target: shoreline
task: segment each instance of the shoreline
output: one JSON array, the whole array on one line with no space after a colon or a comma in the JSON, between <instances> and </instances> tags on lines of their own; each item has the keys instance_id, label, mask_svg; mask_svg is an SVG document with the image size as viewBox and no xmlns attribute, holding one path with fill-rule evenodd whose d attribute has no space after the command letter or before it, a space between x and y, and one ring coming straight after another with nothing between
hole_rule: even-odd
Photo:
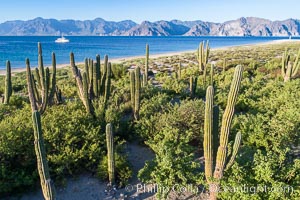
<instances>
[{"instance_id":1,"label":"shoreline","mask_svg":"<svg viewBox=\"0 0 300 200\"><path fill-rule=\"evenodd\" d=\"M249 44L237 45L222 47L211 48L212 51L225 50L232 48L241 47L250 47L264 45L280 44L284 43L295 42L300 42L300 40L298 39L291 39L293 40L287 39L283 39L279 40L274 40L266 42ZM169 52L166 53L150 54L149 58L153 59L158 58L171 56L180 55L188 53L193 53L197 50L187 50L183 51ZM146 57L143 55L141 56L133 56L118 58L108 59L112 63L120 63L131 60L136 59L140 59ZM14 74L27 71L26 70L26 68L15 68L11 69L12 74ZM64 68L70 66L69 62L64 64L57 64L56 67L58 69ZM4 76L6 74L6 70L1 68L0 72L0 76ZM85 63L84 62L77 62L77 65L81 65ZM50 65L44 66L45 67L51 67L49 68L53 67ZM33 66L32 69L36 67L37 66Z\"/></svg>"}]
</instances>

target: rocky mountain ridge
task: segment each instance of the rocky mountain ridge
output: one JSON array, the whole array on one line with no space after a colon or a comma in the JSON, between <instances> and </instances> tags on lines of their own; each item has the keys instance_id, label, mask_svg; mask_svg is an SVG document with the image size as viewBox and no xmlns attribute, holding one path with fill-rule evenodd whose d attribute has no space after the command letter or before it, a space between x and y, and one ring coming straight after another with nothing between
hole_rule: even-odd
<instances>
[{"instance_id":1,"label":"rocky mountain ridge","mask_svg":"<svg viewBox=\"0 0 300 200\"><path fill-rule=\"evenodd\" d=\"M205 22L200 20L192 21L185 21L175 20L167 21L163 20L154 22L144 21L140 24L138 24L130 20L126 20L118 22L111 21L107 21L101 18L97 18L93 20L86 20L82 21L78 20L63 20L36 18L31 20L25 21L18 20L5 22L0 24L0 35L5 36L52 36L64 35L85 36L291 36L300 36L300 20L296 19L289 19L281 21L273 21L266 19L251 17L242 17L235 20L227 21L223 23Z\"/></svg>"}]
</instances>

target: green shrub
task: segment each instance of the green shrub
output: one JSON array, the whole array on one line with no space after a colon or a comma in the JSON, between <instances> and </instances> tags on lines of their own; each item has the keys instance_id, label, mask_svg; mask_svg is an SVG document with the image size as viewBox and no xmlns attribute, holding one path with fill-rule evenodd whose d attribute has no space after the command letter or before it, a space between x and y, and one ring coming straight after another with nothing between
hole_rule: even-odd
<instances>
[{"instance_id":1,"label":"green shrub","mask_svg":"<svg viewBox=\"0 0 300 200\"><path fill-rule=\"evenodd\" d=\"M139 171L138 177L142 181L146 183L153 183L158 184L160 188L171 188L175 186L175 184L179 188L186 187L189 185L193 185L195 186L202 183L203 178L203 174L199 171L200 167L199 163L195 159L194 153L195 149L189 144L192 139L192 132L187 131L183 132L176 128L170 126L166 126L158 132L153 139L147 142L147 143L155 153L156 155L154 160L146 163L145 167ZM167 199L168 193L172 190L165 189L167 190L158 190L157 197L160 199Z\"/></svg>"},{"instance_id":2,"label":"green shrub","mask_svg":"<svg viewBox=\"0 0 300 200\"><path fill-rule=\"evenodd\" d=\"M127 185L129 180L132 176L132 171L130 163L128 162L127 155L122 152L124 142L119 142L117 145L116 150L117 148L115 155L115 168L116 174L117 184L119 187L123 187ZM103 180L108 181L108 164L107 155L106 155L104 156L103 156L98 166L97 171L97 175Z\"/></svg>"}]
</instances>

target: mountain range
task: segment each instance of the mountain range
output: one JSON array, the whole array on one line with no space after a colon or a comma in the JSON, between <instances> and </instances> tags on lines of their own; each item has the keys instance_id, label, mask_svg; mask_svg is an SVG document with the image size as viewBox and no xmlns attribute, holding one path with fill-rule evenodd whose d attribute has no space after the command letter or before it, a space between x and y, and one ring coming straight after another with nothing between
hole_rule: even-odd
<instances>
[{"instance_id":1,"label":"mountain range","mask_svg":"<svg viewBox=\"0 0 300 200\"><path fill-rule=\"evenodd\" d=\"M177 20L165 21L163 20L154 22L144 21L139 24L130 20L126 20L117 22L111 21L107 21L101 18L97 18L93 20L86 20L82 21L78 20L67 20L45 19L39 17L31 20L25 21L18 20L5 22L0 24L0 36L57 36L61 35L84 36L300 36L300 20L296 19L289 19L281 21L271 21L271 20L254 17L242 17L235 20L227 21L223 23L205 22L200 20L192 21L183 21Z\"/></svg>"}]
</instances>

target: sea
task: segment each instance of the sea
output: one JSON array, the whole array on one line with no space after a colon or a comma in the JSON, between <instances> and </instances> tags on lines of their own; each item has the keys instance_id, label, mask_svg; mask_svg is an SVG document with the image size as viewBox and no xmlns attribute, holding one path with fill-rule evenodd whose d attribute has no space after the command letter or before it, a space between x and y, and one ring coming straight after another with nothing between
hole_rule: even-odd
<instances>
[{"instance_id":1,"label":"sea","mask_svg":"<svg viewBox=\"0 0 300 200\"><path fill-rule=\"evenodd\" d=\"M25 68L25 59L29 58L32 67L37 66L38 54L37 43L41 42L43 51L44 65L51 65L51 53L55 51L57 62L57 64L68 64L70 52L74 53L76 62L83 62L85 58L95 58L96 54L100 55L103 60L104 55L106 55L110 58L121 58L145 55L145 45L149 43L150 50L150 54L157 54L196 50L198 47L200 42L209 40L210 46L212 48L234 46L267 42L273 40L288 39L288 37L225 37L211 36L207 37L167 36L166 37L160 36L139 37L121 36L73 36L65 37L71 41L68 43L55 43L55 40L59 37L51 36L0 36L0 70L5 68L5 64L7 60L10 60L12 68Z\"/></svg>"}]
</instances>

